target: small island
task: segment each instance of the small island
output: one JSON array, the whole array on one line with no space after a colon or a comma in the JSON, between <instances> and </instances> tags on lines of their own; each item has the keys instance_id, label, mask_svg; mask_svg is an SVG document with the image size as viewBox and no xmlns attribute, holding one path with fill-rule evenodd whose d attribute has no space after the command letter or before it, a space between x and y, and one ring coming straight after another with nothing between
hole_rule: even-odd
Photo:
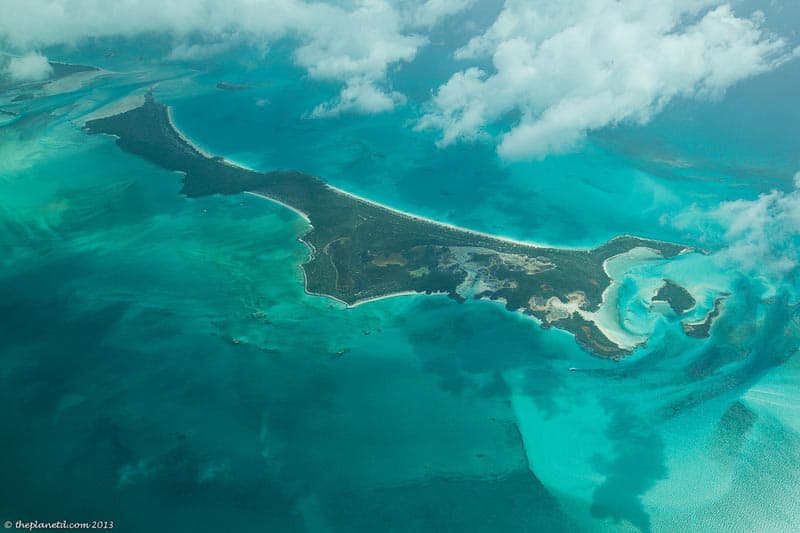
<instances>
[{"instance_id":1,"label":"small island","mask_svg":"<svg viewBox=\"0 0 800 533\"><path fill-rule=\"evenodd\" d=\"M696 302L689 292L683 287L671 280L665 279L664 284L658 291L651 301L655 302L659 301L666 302L677 315L681 315L695 306Z\"/></svg>"},{"instance_id":2,"label":"small island","mask_svg":"<svg viewBox=\"0 0 800 533\"><path fill-rule=\"evenodd\" d=\"M225 81L220 81L215 86L217 89L229 91L242 91L252 89L252 86L243 84L238 84Z\"/></svg>"},{"instance_id":3,"label":"small island","mask_svg":"<svg viewBox=\"0 0 800 533\"><path fill-rule=\"evenodd\" d=\"M714 304L712 308L701 321L693 322L683 321L681 324L683 329L687 336L698 338L709 338L711 328L716 318L720 315L721 311L722 305L729 294L725 293L715 299Z\"/></svg>"},{"instance_id":4,"label":"small island","mask_svg":"<svg viewBox=\"0 0 800 533\"><path fill-rule=\"evenodd\" d=\"M328 296L351 306L378 298L407 293L442 293L460 301L470 298L490 299L540 320L543 327L556 327L573 333L578 343L595 355L617 360L632 352L632 347L620 346L608 338L591 316L603 304L603 295L612 282L603 265L611 258L643 246L668 259L691 249L682 245L629 236L619 236L593 249L568 249L539 246L460 228L404 213L336 189L315 176L292 170L257 172L206 154L194 146L174 127L168 107L157 102L150 93L141 107L116 115L86 122L87 133L114 135L120 148L166 169L184 173L182 193L190 197L252 193L284 205L304 217L312 227L299 239L310 248L309 259L302 265L307 293Z\"/></svg>"}]
</instances>

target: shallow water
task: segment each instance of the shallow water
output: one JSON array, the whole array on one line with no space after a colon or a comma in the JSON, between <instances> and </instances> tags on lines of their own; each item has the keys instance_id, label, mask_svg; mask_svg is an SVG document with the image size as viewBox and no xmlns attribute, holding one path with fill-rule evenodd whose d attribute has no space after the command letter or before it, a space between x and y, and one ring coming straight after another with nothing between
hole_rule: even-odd
<instances>
[{"instance_id":1,"label":"shallow water","mask_svg":"<svg viewBox=\"0 0 800 533\"><path fill-rule=\"evenodd\" d=\"M305 295L299 266L308 252L295 238L308 228L300 217L268 201L245 195L190 200L178 195L180 175L163 171L118 150L108 138L86 136L79 128L86 113L157 84L156 95L173 105L178 125L209 151L261 168L298 168L321 176L341 188L415 213L495 234L565 245L592 245L623 232L693 244L708 236L669 220L694 205L709 207L728 199L753 198L773 185L787 188L782 170L767 178L724 173L730 162L720 155L706 168L691 150L670 145L690 166L645 155L626 144L625 128L598 134L582 152L534 163L508 165L497 160L489 146L434 147L431 135L410 130L418 102L389 115L312 120L302 115L331 94L331 87L309 87L284 60L257 71L224 64L197 72L174 65L135 69L117 58L114 73L25 104L23 116L0 127L0 317L2 422L7 431L0 447L0 516L16 519L114 520L122 531L163 530L220 531L650 531L788 531L800 527L795 495L800 471L800 420L796 406L798 323L794 275L760 280L718 261L718 254L688 254L666 262L642 256L611 262L609 271L618 283L605 311L623 334L649 342L620 364L592 357L561 330L542 330L534 321L490 301L455 302L442 296L401 296L347 309L330 299ZM648 301L663 277L685 285L699 303L691 317L702 318L722 291L731 293L709 340L686 338L676 317ZM231 93L212 88L220 80L254 84L255 89ZM657 121L645 134L674 135L678 127ZM770 151L771 167L792 167ZM701 133L725 146L725 134ZM716 253L725 242L703 242ZM748 144L754 161L762 148Z\"/></svg>"}]
</instances>

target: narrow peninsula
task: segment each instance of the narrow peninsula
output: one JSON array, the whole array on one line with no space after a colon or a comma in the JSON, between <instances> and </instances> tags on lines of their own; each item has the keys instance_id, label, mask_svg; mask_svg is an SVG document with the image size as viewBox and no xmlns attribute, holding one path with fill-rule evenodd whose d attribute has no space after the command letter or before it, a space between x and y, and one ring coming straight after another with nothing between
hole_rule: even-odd
<instances>
[{"instance_id":1,"label":"narrow peninsula","mask_svg":"<svg viewBox=\"0 0 800 533\"><path fill-rule=\"evenodd\" d=\"M544 327L555 327L574 333L576 340L590 352L603 358L620 359L632 350L619 345L610 340L592 318L603 303L603 293L612 283L603 265L608 259L642 246L651 249L667 259L688 250L685 246L630 236L619 236L594 249L566 249L539 246L471 231L400 212L334 188L315 176L296 171L258 172L229 163L223 159L204 154L185 139L173 126L168 107L157 102L150 93L142 106L116 115L86 122L87 133L115 135L118 146L163 168L184 173L182 192L189 197L222 194L254 193L285 205L306 217L312 228L299 238L311 249L308 260L302 264L307 292L332 297L349 305L401 293L444 293L455 299L484 298L502 302L509 309L536 317Z\"/></svg>"}]
</instances>

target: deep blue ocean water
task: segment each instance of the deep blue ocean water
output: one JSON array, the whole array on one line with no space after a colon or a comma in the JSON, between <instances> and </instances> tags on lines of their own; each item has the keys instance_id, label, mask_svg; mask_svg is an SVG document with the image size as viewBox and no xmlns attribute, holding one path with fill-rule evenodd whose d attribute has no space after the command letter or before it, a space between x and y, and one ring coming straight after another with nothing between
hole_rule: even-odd
<instances>
[{"instance_id":1,"label":"deep blue ocean water","mask_svg":"<svg viewBox=\"0 0 800 533\"><path fill-rule=\"evenodd\" d=\"M52 86L49 94L15 107L22 115L0 124L0 337L2 416L0 519L114 520L121 531L789 531L799 529L800 443L797 284L795 272L759 277L722 259L729 243L690 218L730 200L754 201L770 189L790 192L800 153L795 96L777 82L800 77L796 61L763 78L742 83L717 103L678 102L648 126L624 126L594 133L580 152L529 163L500 162L489 144L435 148L433 133L412 130L425 96L425 63L397 78L411 98L408 105L386 115L309 119L307 113L338 90L309 80L278 50L258 69L242 60L200 65L140 63L141 48L124 49L113 59L92 50L61 51L63 59L105 66L113 72ZM458 304L442 296L404 296L347 309L331 300L304 294L300 265L308 250L295 238L308 228L301 218L277 205L248 195L187 200L178 194L180 178L117 150L110 138L87 136L79 129L88 112L149 89L172 106L178 127L209 151L260 169L293 168L313 173L346 190L417 214L495 234L564 246L592 246L622 232L706 246L713 252L663 261L635 257L615 264L617 333L627 338L649 337L648 345L620 364L594 358L562 331L540 329L535 322L487 301ZM709 340L684 337L674 316L652 310L645 300L664 276L687 286L697 300L700 318L723 291L731 293ZM246 92L214 89L220 80L253 85ZM742 104L767 95L771 104L757 112Z\"/></svg>"}]
</instances>

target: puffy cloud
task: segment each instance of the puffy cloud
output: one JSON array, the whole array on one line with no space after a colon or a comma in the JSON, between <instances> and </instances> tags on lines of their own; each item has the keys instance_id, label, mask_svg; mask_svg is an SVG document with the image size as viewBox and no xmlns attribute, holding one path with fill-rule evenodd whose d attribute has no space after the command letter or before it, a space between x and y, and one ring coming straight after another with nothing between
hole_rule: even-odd
<instances>
[{"instance_id":1,"label":"puffy cloud","mask_svg":"<svg viewBox=\"0 0 800 533\"><path fill-rule=\"evenodd\" d=\"M175 60L192 60L203 59L225 51L231 42L246 43L263 48L267 42L289 37L298 43L294 58L312 77L341 83L344 87L338 99L320 107L317 116L334 114L344 110L368 112L386 111L404 99L387 87L386 74L391 65L412 60L427 40L419 31L468 6L472 0L356 0L337 3L301 0L142 0L115 2L112 9L106 0L4 0L0 27L0 43L18 50L57 44L74 44L91 37L134 36L147 32L169 32L179 39L169 58ZM203 44L192 44L181 39L190 36L203 36Z\"/></svg>"},{"instance_id":2,"label":"puffy cloud","mask_svg":"<svg viewBox=\"0 0 800 533\"><path fill-rule=\"evenodd\" d=\"M747 273L758 276L767 276L779 279L800 267L800 171L794 177L794 189L788 192L775 190L761 195L756 200L739 200L724 202L714 209L706 210L694 207L676 217L672 223L677 228L699 234L709 243L724 246L716 255L719 259Z\"/></svg>"},{"instance_id":3,"label":"puffy cloud","mask_svg":"<svg viewBox=\"0 0 800 533\"><path fill-rule=\"evenodd\" d=\"M19 57L11 57L3 72L12 79L16 81L39 81L49 78L53 71L53 69L46 57L36 52L31 52Z\"/></svg>"},{"instance_id":4,"label":"puffy cloud","mask_svg":"<svg viewBox=\"0 0 800 533\"><path fill-rule=\"evenodd\" d=\"M312 12L302 19L305 32L304 42L295 52L295 61L308 70L310 77L321 79L346 82L337 101L323 105L314 110L313 116L327 116L351 110L373 113L390 110L398 103L405 101L402 95L381 88L380 83L385 80L388 66L399 62L412 60L418 51L427 41L421 36L404 34L405 22L401 13L383 0L370 0L361 3L355 10L328 9L323 13Z\"/></svg>"},{"instance_id":5,"label":"puffy cloud","mask_svg":"<svg viewBox=\"0 0 800 533\"><path fill-rule=\"evenodd\" d=\"M398 104L405 103L405 96L395 91L390 93L384 92L368 82L361 83L357 82L350 82L341 92L339 98L333 102L318 105L312 112L310 116L316 118L322 118L336 115L344 111L357 110L368 113L378 113L391 110Z\"/></svg>"},{"instance_id":6,"label":"puffy cloud","mask_svg":"<svg viewBox=\"0 0 800 533\"><path fill-rule=\"evenodd\" d=\"M475 0L427 0L426 2L411 12L411 18L415 24L424 27L430 27L435 25L442 19L461 12L473 4Z\"/></svg>"},{"instance_id":7,"label":"puffy cloud","mask_svg":"<svg viewBox=\"0 0 800 533\"><path fill-rule=\"evenodd\" d=\"M497 151L506 158L538 158L573 148L588 131L623 122L645 123L675 97L708 97L722 94L733 83L772 69L793 56L784 41L762 30L763 14L757 13L746 19L735 15L730 7L715 0L676 0L661 2L638 0L571 0L536 2L509 0L491 27L455 53L457 58L465 60L492 58L492 73L473 66L457 73L438 89L428 113L420 121L418 127L440 129L442 145L480 136L486 127L514 113L519 121L503 134Z\"/></svg>"}]
</instances>

